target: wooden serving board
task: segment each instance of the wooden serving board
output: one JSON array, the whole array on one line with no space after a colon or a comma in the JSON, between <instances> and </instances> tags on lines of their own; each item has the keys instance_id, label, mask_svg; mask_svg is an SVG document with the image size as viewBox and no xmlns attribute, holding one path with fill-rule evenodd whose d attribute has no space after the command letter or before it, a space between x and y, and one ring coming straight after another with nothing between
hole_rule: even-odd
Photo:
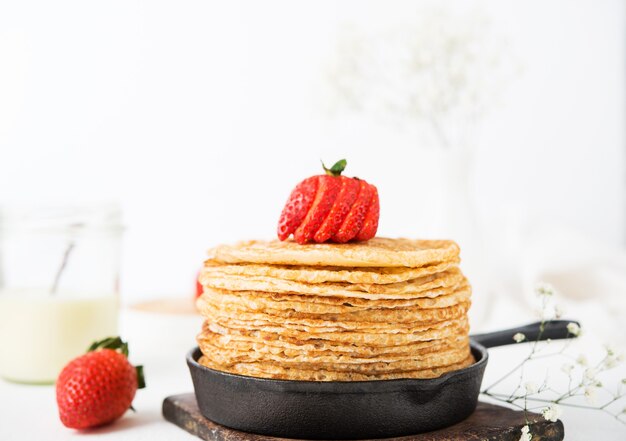
<instances>
[{"instance_id":1,"label":"wooden serving board","mask_svg":"<svg viewBox=\"0 0 626 441\"><path fill-rule=\"evenodd\" d=\"M453 441L468 440L518 441L521 434L521 429L526 423L522 412L491 404L479 402L477 409L469 418L453 426L444 429L416 435L402 437L393 439L397 441ZM271 437L242 432L216 424L202 416L199 410L193 393L169 396L163 403L163 416L169 421L205 441L270 441L280 439ZM534 441L560 441L564 439L564 427L560 420L554 423L544 420L542 416L534 413L527 413Z\"/></svg>"}]
</instances>

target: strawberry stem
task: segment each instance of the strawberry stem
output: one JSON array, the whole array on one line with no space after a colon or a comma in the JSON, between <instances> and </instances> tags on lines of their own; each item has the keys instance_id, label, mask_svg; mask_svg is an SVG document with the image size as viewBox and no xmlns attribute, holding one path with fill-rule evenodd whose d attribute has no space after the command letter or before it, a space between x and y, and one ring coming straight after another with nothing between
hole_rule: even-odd
<instances>
[{"instance_id":1,"label":"strawberry stem","mask_svg":"<svg viewBox=\"0 0 626 441\"><path fill-rule=\"evenodd\" d=\"M129 352L128 347L128 343L123 341L119 336L117 337L109 337L104 339L100 341L95 342L89 347L87 352L91 352L103 349L109 349L118 351L128 358ZM146 387L146 385L144 373L143 366L134 366L136 370L138 386L138 389L142 389Z\"/></svg>"},{"instance_id":2,"label":"strawberry stem","mask_svg":"<svg viewBox=\"0 0 626 441\"><path fill-rule=\"evenodd\" d=\"M347 163L346 159L342 159L338 161L332 166L333 167L327 168L325 165L322 160L322 166L326 173L327 174L333 176L340 176L341 174L345 169L347 165Z\"/></svg>"},{"instance_id":3,"label":"strawberry stem","mask_svg":"<svg viewBox=\"0 0 626 441\"><path fill-rule=\"evenodd\" d=\"M87 352L92 352L101 349L107 349L118 350L127 357L129 353L128 348L128 344L125 342L119 337L109 337L103 340L94 342L89 348Z\"/></svg>"},{"instance_id":4,"label":"strawberry stem","mask_svg":"<svg viewBox=\"0 0 626 441\"><path fill-rule=\"evenodd\" d=\"M136 372L137 373L138 389L142 389L146 387L145 378L142 364L138 366L135 366Z\"/></svg>"}]
</instances>

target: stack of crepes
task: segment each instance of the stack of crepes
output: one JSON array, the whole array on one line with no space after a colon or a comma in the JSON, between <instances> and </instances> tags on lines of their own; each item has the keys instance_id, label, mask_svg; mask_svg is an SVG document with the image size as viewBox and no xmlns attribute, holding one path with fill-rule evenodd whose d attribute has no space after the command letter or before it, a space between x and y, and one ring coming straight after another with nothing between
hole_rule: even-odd
<instances>
[{"instance_id":1,"label":"stack of crepes","mask_svg":"<svg viewBox=\"0 0 626 441\"><path fill-rule=\"evenodd\" d=\"M199 360L202 365L220 371L265 378L318 381L351 381L408 378L433 378L474 363L469 346L467 311L470 305L471 287L459 269L459 247L452 241L375 238L361 243L300 245L289 241L251 241L212 249L199 279L205 291L196 304L205 319L202 331L197 338L203 356Z\"/></svg>"}]
</instances>

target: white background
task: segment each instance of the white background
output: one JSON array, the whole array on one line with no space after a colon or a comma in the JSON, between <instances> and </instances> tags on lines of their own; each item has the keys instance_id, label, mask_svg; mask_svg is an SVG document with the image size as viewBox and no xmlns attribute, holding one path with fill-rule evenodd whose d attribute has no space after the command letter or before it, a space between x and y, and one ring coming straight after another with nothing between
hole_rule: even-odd
<instances>
[{"instance_id":1,"label":"white background","mask_svg":"<svg viewBox=\"0 0 626 441\"><path fill-rule=\"evenodd\" d=\"M532 319L532 311L515 296L526 274L566 275L564 285L584 292L568 304L571 315L590 325L583 352L599 352L607 336L626 342L624 265L606 273L608 263L623 262L626 237L626 143L625 126L626 6L621 0L481 1L179 1L0 1L0 204L32 202L120 201L125 221L122 292L125 303L161 296L191 296L195 276L208 246L253 237L273 237L278 216L290 189L304 177L319 172L319 158L329 162L346 156L349 161L347 174L366 178L377 185L381 194L380 235L421 237L434 234L428 226L441 217L431 195L438 191L436 172L418 138L389 126L329 113L326 100L328 68L343 29L351 26L370 31L408 21L437 4L461 16L472 11L489 18L492 34L509 51L515 72L497 105L477 129L470 194L485 242L490 272L500 276L493 288L499 303L487 326L504 327ZM134 358L146 366L150 388L137 394L138 413L100 431L111 439L191 439L181 431L161 420L159 403L165 395L191 390L181 359L199 327L199 317L149 316L123 311L123 334L135 344ZM62 428L55 415L54 388L34 388L0 382L0 410L12 424L0 424L2 439L73 438L75 433ZM623 439L624 427L605 414L569 409L563 418L570 439ZM524 352L495 350L486 377L495 378ZM623 376L623 368L612 370L605 384L613 389ZM492 305L477 289L473 311ZM41 415L41 424L32 425L31 414Z\"/></svg>"},{"instance_id":2,"label":"white background","mask_svg":"<svg viewBox=\"0 0 626 441\"><path fill-rule=\"evenodd\" d=\"M126 301L160 295L188 295L206 248L217 243L256 237L272 237L282 204L296 181L319 171L319 158L329 162L346 156L349 161L348 174L366 177L380 187L382 204L380 235L421 237L431 233L418 227L432 208L419 202L431 191L414 178L421 161L419 141L394 129L329 115L324 104L325 79L341 28L354 25L366 30L404 20L432 5L424 2L326 1L304 2L274 1L210 1L12 2L0 2L0 203L32 201L120 200L125 211L126 233L122 288ZM592 240L614 247L625 246L625 147L624 125L625 7L620 0L586 1L481 1L444 3L452 11L477 10L492 22L494 35L504 39L519 68L500 101L479 129L471 192L482 227L488 231L504 222L548 222L573 228Z\"/></svg>"}]
</instances>

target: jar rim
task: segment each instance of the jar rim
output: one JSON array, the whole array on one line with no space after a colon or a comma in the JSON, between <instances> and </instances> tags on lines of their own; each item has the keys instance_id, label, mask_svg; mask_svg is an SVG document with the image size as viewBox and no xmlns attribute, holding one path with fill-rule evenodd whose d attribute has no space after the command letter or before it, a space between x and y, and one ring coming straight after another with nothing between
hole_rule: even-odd
<instances>
[{"instance_id":1,"label":"jar rim","mask_svg":"<svg viewBox=\"0 0 626 441\"><path fill-rule=\"evenodd\" d=\"M106 203L73 204L63 205L0 205L0 230L28 230L35 231L68 230L75 229L79 230L86 229L90 230L99 229L112 231L123 230L122 217L122 211L120 205L114 202Z\"/></svg>"}]
</instances>

